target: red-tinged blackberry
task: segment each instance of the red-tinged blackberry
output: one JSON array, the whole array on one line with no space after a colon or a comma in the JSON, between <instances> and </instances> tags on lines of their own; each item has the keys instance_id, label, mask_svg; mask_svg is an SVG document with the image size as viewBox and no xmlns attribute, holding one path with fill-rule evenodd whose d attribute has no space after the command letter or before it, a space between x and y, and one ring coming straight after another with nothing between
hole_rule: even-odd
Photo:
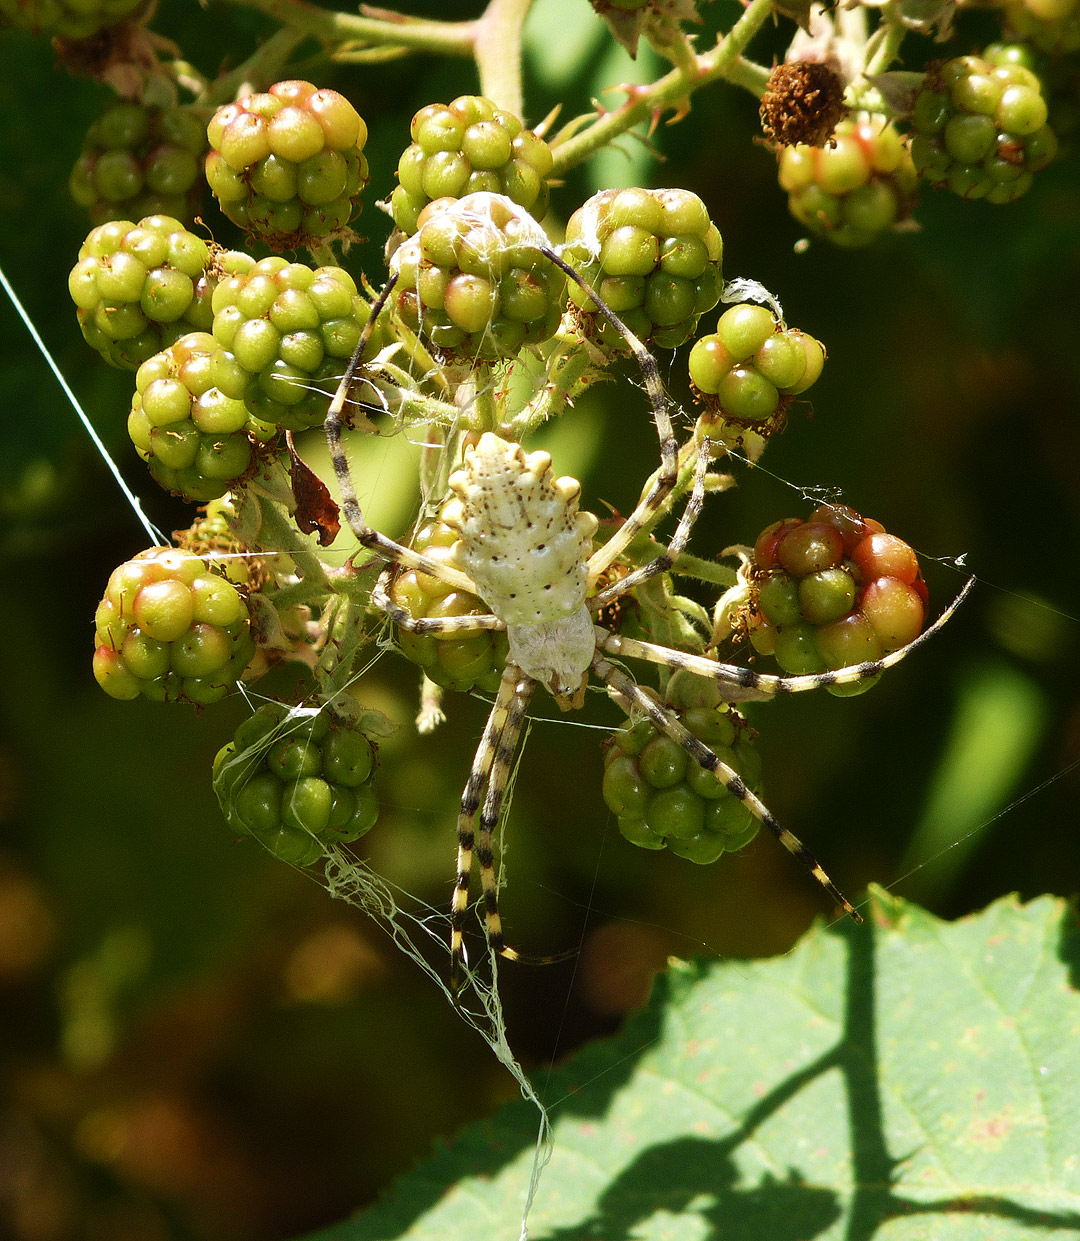
<instances>
[{"instance_id":1,"label":"red-tinged blackberry","mask_svg":"<svg viewBox=\"0 0 1080 1241\"><path fill-rule=\"evenodd\" d=\"M218 386L218 380L231 371L236 384L246 382L247 376L235 377L238 369L211 335L199 332L187 334L140 366L127 425L130 438L157 482L165 489L192 501L205 502L222 496L250 472L256 443L268 437L266 428L255 423L243 401L229 396Z\"/></svg>"},{"instance_id":2,"label":"red-tinged blackberry","mask_svg":"<svg viewBox=\"0 0 1080 1241\"><path fill-rule=\"evenodd\" d=\"M396 643L409 659L421 666L430 680L450 690L464 693L476 689L493 694L498 688L507 653L507 637L505 631L489 631L466 635L417 633L399 625L396 632ZM389 591L391 601L415 620L485 614L490 610L479 597L454 588L422 571L407 568L395 577ZM423 526L411 545L439 563L452 564L452 548L459 538L458 533L439 520Z\"/></svg>"},{"instance_id":3,"label":"red-tinged blackberry","mask_svg":"<svg viewBox=\"0 0 1080 1241\"><path fill-rule=\"evenodd\" d=\"M946 187L964 199L983 198L996 204L1014 201L1029 190L1035 172L1052 162L1057 149L1056 135L1047 123L1048 110L1037 76L1020 64L994 65L980 57L964 56L929 66L923 88L914 99L911 121L915 133L911 145L912 159L920 177L938 187Z\"/></svg>"},{"instance_id":4,"label":"red-tinged blackberry","mask_svg":"<svg viewBox=\"0 0 1080 1241\"><path fill-rule=\"evenodd\" d=\"M171 216L156 215L143 218L137 225L128 220L115 220L92 229L80 249L79 260L69 275L69 292L77 308L77 318L85 340L112 366L132 371L156 353L190 331L209 331L212 324L211 295L214 281L207 271L210 259L208 245Z\"/></svg>"},{"instance_id":5,"label":"red-tinged blackberry","mask_svg":"<svg viewBox=\"0 0 1080 1241\"><path fill-rule=\"evenodd\" d=\"M69 40L89 39L99 32L123 21L145 6L146 0L0 0L0 23L37 33L45 33Z\"/></svg>"},{"instance_id":6,"label":"red-tinged blackberry","mask_svg":"<svg viewBox=\"0 0 1080 1241\"><path fill-rule=\"evenodd\" d=\"M918 180L906 139L883 117L865 116L842 121L836 127L831 145L813 146L800 144L783 148L779 153L779 183L789 196L788 203L791 214L814 234L846 249L870 244L880 233L909 218L916 201Z\"/></svg>"},{"instance_id":7,"label":"red-tinged blackberry","mask_svg":"<svg viewBox=\"0 0 1080 1241\"><path fill-rule=\"evenodd\" d=\"M204 123L191 109L153 107L124 100L111 106L91 125L69 179L69 189L76 204L87 209L95 225L118 219L135 220L154 215L166 215L190 224L199 207L202 194L201 162L207 146Z\"/></svg>"},{"instance_id":8,"label":"red-tinged blackberry","mask_svg":"<svg viewBox=\"0 0 1080 1241\"><path fill-rule=\"evenodd\" d=\"M420 215L418 232L403 242L392 256L390 268L399 276L393 292L393 304L401 321L442 353L473 361L491 362L516 355L523 345L538 344L554 335L561 317L562 273L537 249L537 242L548 244L529 215L521 215L505 197L485 192L430 203Z\"/></svg>"},{"instance_id":9,"label":"red-tinged blackberry","mask_svg":"<svg viewBox=\"0 0 1080 1241\"><path fill-rule=\"evenodd\" d=\"M142 696L158 701L188 701L202 706L219 700L232 691L254 653L247 605L239 590L191 553L171 548L153 548L114 569L96 615L96 649L93 664L95 678L108 695L125 701Z\"/></svg>"},{"instance_id":10,"label":"red-tinged blackberry","mask_svg":"<svg viewBox=\"0 0 1080 1241\"><path fill-rule=\"evenodd\" d=\"M633 844L652 849L668 848L674 854L702 865L716 861L722 853L742 849L757 833L759 824L747 806L732 794L716 776L695 762L680 744L656 728L649 719L643 719L613 735L605 755L603 799L617 817L621 834ZM713 686L700 686L697 691L698 705L672 707L674 716L752 789L759 788L761 765L744 720L734 708L721 702ZM668 698L677 682L673 677ZM705 697L711 689L714 702Z\"/></svg>"},{"instance_id":11,"label":"red-tinged blackberry","mask_svg":"<svg viewBox=\"0 0 1080 1241\"><path fill-rule=\"evenodd\" d=\"M251 235L278 250L318 245L336 236L348 236L348 224L361 210L359 195L368 182L368 164L363 152L368 128L351 103L336 91L317 88L310 82L295 80L276 83L267 92L248 95L219 109L208 125L207 134L211 148L205 166L207 180L225 215Z\"/></svg>"},{"instance_id":12,"label":"red-tinged blackberry","mask_svg":"<svg viewBox=\"0 0 1080 1241\"><path fill-rule=\"evenodd\" d=\"M232 741L220 750L213 763L213 786L230 829L255 838L279 860L302 867L316 862L330 845L349 843L372 829L379 812L371 786L376 764L376 744L363 729L359 712L348 707L288 707L278 702L267 702L239 727Z\"/></svg>"},{"instance_id":13,"label":"red-tinged blackberry","mask_svg":"<svg viewBox=\"0 0 1080 1241\"><path fill-rule=\"evenodd\" d=\"M369 312L352 278L343 268L328 266L315 269L274 256L257 261L235 251L223 259L222 276L213 293L213 336L227 352L217 384L228 396L244 400L251 415L262 423L295 431L321 425L342 374L357 345ZM365 357L373 356L384 342L378 331L369 340Z\"/></svg>"},{"instance_id":14,"label":"red-tinged blackberry","mask_svg":"<svg viewBox=\"0 0 1080 1241\"><path fill-rule=\"evenodd\" d=\"M417 231L420 214L432 200L461 197L482 191L505 195L539 221L546 213L549 195L547 179L554 161L546 142L523 126L521 121L483 96L461 96L448 105L430 104L415 114L410 127L412 142L399 159L398 183L389 201L397 227L408 236Z\"/></svg>"},{"instance_id":15,"label":"red-tinged blackberry","mask_svg":"<svg viewBox=\"0 0 1080 1241\"><path fill-rule=\"evenodd\" d=\"M819 341L796 329L785 329L767 307L745 303L730 307L720 318L715 332L698 340L689 354L688 368L695 395L705 406L709 435L730 443L740 443L747 432L764 439L782 426L784 415L793 397L806 391L818 379L825 361L825 352Z\"/></svg>"},{"instance_id":16,"label":"red-tinged blackberry","mask_svg":"<svg viewBox=\"0 0 1080 1241\"><path fill-rule=\"evenodd\" d=\"M810 674L875 660L913 641L925 622L927 595L915 553L905 542L846 506L822 505L805 522L793 517L767 527L755 542L753 576L754 589L746 622L751 643L760 654L772 654L786 674ZM831 694L846 696L862 692L875 682L872 678L828 688Z\"/></svg>"},{"instance_id":17,"label":"red-tinged blackberry","mask_svg":"<svg viewBox=\"0 0 1080 1241\"><path fill-rule=\"evenodd\" d=\"M1002 11L1005 36L1010 39L1027 41L1042 52L1055 57L1080 51L1080 0L1003 0Z\"/></svg>"},{"instance_id":18,"label":"red-tinged blackberry","mask_svg":"<svg viewBox=\"0 0 1080 1241\"><path fill-rule=\"evenodd\" d=\"M716 306L721 293L722 238L700 197L683 189L634 189L601 191L575 212L568 223L563 255L638 338L651 347L675 348L692 337L701 315ZM625 342L580 287L571 283L567 292L584 328L613 349L626 349Z\"/></svg>"}]
</instances>

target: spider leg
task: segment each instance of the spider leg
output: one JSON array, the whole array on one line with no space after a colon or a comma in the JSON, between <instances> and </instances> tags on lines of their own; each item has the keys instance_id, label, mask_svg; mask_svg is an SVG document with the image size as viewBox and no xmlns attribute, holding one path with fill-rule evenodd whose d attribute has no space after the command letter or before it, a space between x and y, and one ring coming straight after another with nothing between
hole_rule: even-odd
<instances>
[{"instance_id":1,"label":"spider leg","mask_svg":"<svg viewBox=\"0 0 1080 1241\"><path fill-rule=\"evenodd\" d=\"M909 643L875 660L824 672L793 676L763 674L741 666L717 662L709 658L614 634L600 626L596 627L598 648L609 654L641 659L670 667L684 668L696 675L715 680L719 684L725 699L730 702L768 699L783 694L812 690L837 684L845 684L873 677L898 663L926 642L946 624L969 593L975 581L973 576L965 584L955 599L930 626Z\"/></svg>"},{"instance_id":2,"label":"spider leg","mask_svg":"<svg viewBox=\"0 0 1080 1241\"><path fill-rule=\"evenodd\" d=\"M493 614L482 614L451 617L438 617L416 618L390 598L388 589L393 567L388 565L380 575L371 593L371 603L391 618L396 625L418 634L449 635L454 634L461 636L474 632L506 629L505 623ZM475 593L475 585L470 592Z\"/></svg>"},{"instance_id":3,"label":"spider leg","mask_svg":"<svg viewBox=\"0 0 1080 1241\"><path fill-rule=\"evenodd\" d=\"M692 491L677 528L665 551L651 561L616 582L589 601L591 609L598 612L613 600L647 580L670 569L684 549L694 524L700 514L704 502L706 473L711 459L712 442L706 437L700 444Z\"/></svg>"},{"instance_id":4,"label":"spider leg","mask_svg":"<svg viewBox=\"0 0 1080 1241\"><path fill-rule=\"evenodd\" d=\"M640 530L646 526L678 481L677 445L672 424L672 411L678 408L663 386L656 360L644 345L583 277L554 251L546 247L539 247L540 251L584 291L615 330L623 337L634 356L642 375L660 442L661 468L654 477L646 494L608 542L590 557L588 565L590 581L594 581L617 559Z\"/></svg>"},{"instance_id":5,"label":"spider leg","mask_svg":"<svg viewBox=\"0 0 1080 1241\"><path fill-rule=\"evenodd\" d=\"M457 830L458 841L456 878L451 907L451 990L456 993L460 986L464 961L463 930L468 903L469 885L474 851L480 865L488 942L494 951L514 955L504 947L499 913L492 842L511 766L527 708L535 683L512 664L506 665L495 701L484 729L462 797ZM475 828L478 811L480 815L479 832Z\"/></svg>"},{"instance_id":6,"label":"spider leg","mask_svg":"<svg viewBox=\"0 0 1080 1241\"><path fill-rule=\"evenodd\" d=\"M857 922L863 922L862 917L835 885L814 856L799 839L779 822L760 799L746 785L739 775L698 738L683 726L674 715L634 683L632 679L597 653L592 664L594 671L609 687L625 711L630 704L646 713L657 728L678 743L698 766L712 773L747 808L812 875L838 905Z\"/></svg>"}]
</instances>

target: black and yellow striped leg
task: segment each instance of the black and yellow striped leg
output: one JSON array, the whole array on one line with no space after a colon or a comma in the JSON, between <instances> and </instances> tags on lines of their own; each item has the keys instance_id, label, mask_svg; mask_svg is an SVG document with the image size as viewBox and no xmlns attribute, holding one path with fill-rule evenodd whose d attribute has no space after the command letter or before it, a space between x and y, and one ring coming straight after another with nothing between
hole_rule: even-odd
<instances>
[{"instance_id":1,"label":"black and yellow striped leg","mask_svg":"<svg viewBox=\"0 0 1080 1241\"><path fill-rule=\"evenodd\" d=\"M698 738L684 727L674 715L633 682L631 678L610 663L598 653L591 664L595 672L614 692L613 696L626 711L630 704L649 716L655 727L677 742L700 767L711 772L746 807L813 876L836 903L858 923L862 918L844 895L838 889L813 855L794 834L780 824L761 800L746 785L739 775Z\"/></svg>"},{"instance_id":2,"label":"black and yellow striped leg","mask_svg":"<svg viewBox=\"0 0 1080 1241\"><path fill-rule=\"evenodd\" d=\"M464 958L463 929L469 901L469 887L474 853L477 849L476 819L489 785L503 735L517 695L522 673L516 666L508 664L503 674L495 701L484 729L462 797L457 830L458 842L456 879L451 908L451 988L455 993L460 985ZM485 901L489 885L494 893L495 885L491 841L491 825L481 827L481 868L486 868L485 883Z\"/></svg>"}]
</instances>

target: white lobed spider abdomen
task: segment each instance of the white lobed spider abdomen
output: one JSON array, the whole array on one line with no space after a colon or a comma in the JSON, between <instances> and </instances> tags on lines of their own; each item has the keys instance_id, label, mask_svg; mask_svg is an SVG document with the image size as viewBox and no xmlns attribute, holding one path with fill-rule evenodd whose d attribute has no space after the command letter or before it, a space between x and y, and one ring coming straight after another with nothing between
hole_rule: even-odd
<instances>
[{"instance_id":1,"label":"white lobed spider abdomen","mask_svg":"<svg viewBox=\"0 0 1080 1241\"><path fill-rule=\"evenodd\" d=\"M586 605L587 563L598 522L593 514L578 510L579 483L571 477L554 478L548 453L540 451L526 454L520 445L487 432L474 447L467 448L462 466L448 481L455 496L442 507L442 520L461 536L452 551L452 563L468 575L489 609L507 625L511 662L561 696L576 691L596 649L592 625Z\"/></svg>"}]
</instances>

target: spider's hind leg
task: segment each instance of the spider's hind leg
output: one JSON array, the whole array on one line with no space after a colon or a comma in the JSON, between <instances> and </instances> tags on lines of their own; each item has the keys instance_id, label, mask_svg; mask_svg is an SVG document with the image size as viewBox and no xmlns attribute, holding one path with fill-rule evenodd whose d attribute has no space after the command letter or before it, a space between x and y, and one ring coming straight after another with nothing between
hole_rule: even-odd
<instances>
[{"instance_id":1,"label":"spider's hind leg","mask_svg":"<svg viewBox=\"0 0 1080 1241\"><path fill-rule=\"evenodd\" d=\"M641 689L632 679L609 662L598 652L594 658L592 666L597 675L609 688L624 710L636 708L648 716L656 728L677 742L697 765L710 772L746 807L813 876L843 910L857 922L863 922L862 917L831 880L818 861L800 840L777 820L757 795L748 788L738 773L720 759L708 746L692 733L668 710Z\"/></svg>"},{"instance_id":2,"label":"spider's hind leg","mask_svg":"<svg viewBox=\"0 0 1080 1241\"><path fill-rule=\"evenodd\" d=\"M451 991L456 994L460 988L465 960L463 936L474 852L480 867L487 941L493 952L516 959L521 955L505 946L498 906L498 886L494 866L493 841L528 705L535 683L512 664L507 664L463 793L458 821L457 872L451 910Z\"/></svg>"}]
</instances>

